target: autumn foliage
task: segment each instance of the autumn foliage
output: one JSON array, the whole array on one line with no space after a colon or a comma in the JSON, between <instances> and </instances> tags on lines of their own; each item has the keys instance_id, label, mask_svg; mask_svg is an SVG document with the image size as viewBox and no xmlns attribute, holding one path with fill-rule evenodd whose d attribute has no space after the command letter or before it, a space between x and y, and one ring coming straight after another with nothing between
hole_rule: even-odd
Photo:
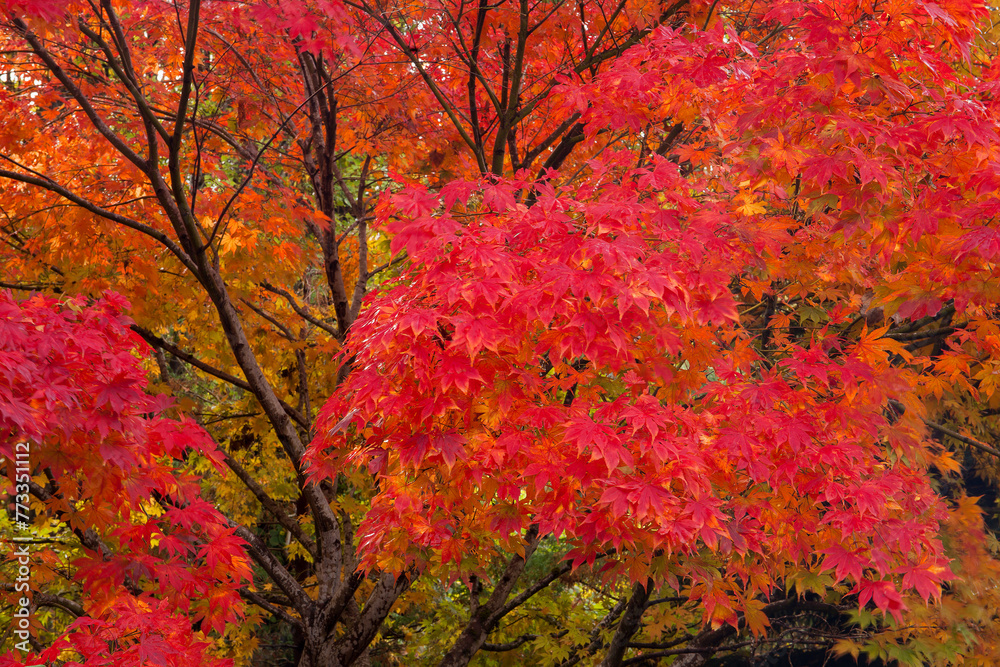
<instances>
[{"instance_id":1,"label":"autumn foliage","mask_svg":"<svg viewBox=\"0 0 1000 667\"><path fill-rule=\"evenodd\" d=\"M995 99L999 76L991 11L977 0L583 1L274 2L7 0L1 21L0 254L0 447L14 485L14 443L31 442L33 653L9 652L0 665L295 664L304 667L387 664L704 664L716 654L751 661L794 657L812 648L909 664L995 664L999 571L989 505L1000 487L1000 312L1000 110Z\"/></svg>"},{"instance_id":2,"label":"autumn foliage","mask_svg":"<svg viewBox=\"0 0 1000 667\"><path fill-rule=\"evenodd\" d=\"M214 445L195 424L162 416L170 401L146 393L147 380L134 352L147 347L128 327L129 321L120 311L129 304L111 295L87 304L78 299L61 304L45 296L17 302L7 293L1 300L2 420L11 433L0 445L7 460L16 461L16 451L26 451L39 473L16 483L30 488L31 508L39 516L66 526L85 549L67 564L52 550L38 551L40 560L31 573L32 590L59 589L62 567L71 567L83 601L53 597L53 604L80 615L64 637L37 658L51 665L64 651L75 649L88 665L108 664L102 657L109 641L119 644L118 664L185 664L193 660L204 665L205 640L191 633L192 619L221 631L225 623L238 621L241 605L235 588L252 576L241 542L214 507L201 498L199 480L170 461L196 455L219 461ZM29 442L27 450L16 445Z\"/></svg>"}]
</instances>

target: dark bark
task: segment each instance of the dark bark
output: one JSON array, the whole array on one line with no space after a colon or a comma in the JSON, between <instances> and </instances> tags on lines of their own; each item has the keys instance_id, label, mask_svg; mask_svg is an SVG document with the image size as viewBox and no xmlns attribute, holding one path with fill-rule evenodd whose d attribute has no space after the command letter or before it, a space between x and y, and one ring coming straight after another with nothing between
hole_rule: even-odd
<instances>
[{"instance_id":1,"label":"dark bark","mask_svg":"<svg viewBox=\"0 0 1000 667\"><path fill-rule=\"evenodd\" d=\"M613 637L599 667L620 667L627 649L627 645L632 636L637 632L640 627L642 617L646 609L646 605L654 582L650 580L645 584L636 584Z\"/></svg>"},{"instance_id":2,"label":"dark bark","mask_svg":"<svg viewBox=\"0 0 1000 667\"><path fill-rule=\"evenodd\" d=\"M476 653L483 647L490 632L496 628L497 624L509 610L506 606L506 602L523 572L527 561L535 551L540 540L537 525L533 525L525 535L525 556L515 555L510 558L492 593L485 604L479 605L474 596L470 618L462 632L451 648L439 663L439 667L465 667Z\"/></svg>"}]
</instances>

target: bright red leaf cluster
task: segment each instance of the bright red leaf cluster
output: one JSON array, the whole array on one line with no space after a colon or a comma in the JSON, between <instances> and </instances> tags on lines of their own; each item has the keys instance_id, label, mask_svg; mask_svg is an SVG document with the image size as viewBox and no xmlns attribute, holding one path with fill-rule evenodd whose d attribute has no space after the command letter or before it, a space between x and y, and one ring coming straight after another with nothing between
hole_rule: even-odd
<instances>
[{"instance_id":1,"label":"bright red leaf cluster","mask_svg":"<svg viewBox=\"0 0 1000 667\"><path fill-rule=\"evenodd\" d=\"M353 331L347 389L330 400L312 453L316 474L332 477L345 460L367 465L382 484L361 532L368 563L400 569L434 551L455 561L531 525L576 541L578 562L615 548L635 579L670 575L655 555L694 559L703 548L732 555L729 574L748 583L737 598L750 599L788 566L823 554L823 567L897 618L903 607L897 583L935 597L948 569L935 534L944 509L926 481L926 445L893 405L914 405L915 377L896 362L903 348L866 329L857 342L843 335L846 313L832 315L805 346L780 333L768 341L778 350L759 350L738 314L733 288L743 282L745 294L789 280L815 289L898 290L900 317L932 316L951 297L961 312L982 306L986 294L948 274L922 272L923 235L949 226L958 241L936 250L935 261L958 265L998 199L969 196L994 191L997 173L985 162L997 137L987 85L942 55L941 42L968 54L981 5L890 2L874 17L856 2L772 2L760 22L775 29L764 51L757 37L709 20L704 27L662 26L592 80L565 78L555 90L555 108L580 113L586 139L694 124L699 138L670 156L610 146L576 172L449 181L438 193L414 182L383 202L382 215L396 252L406 250L412 269L374 300ZM949 176L956 163L976 154L982 167L961 184ZM687 570L696 592L719 588L711 569ZM738 601L706 611L709 617L731 620Z\"/></svg>"},{"instance_id":2,"label":"bright red leaf cluster","mask_svg":"<svg viewBox=\"0 0 1000 667\"><path fill-rule=\"evenodd\" d=\"M64 526L64 535L74 534L83 549L72 565L75 582L82 587L87 615L71 625L62 638L38 656L26 655L22 663L8 655L1 661L6 667L77 656L65 665L163 665L226 664L206 656L207 641L191 628L199 620L203 629L222 630L224 623L237 621L242 606L235 589L251 575L242 544L215 508L201 497L199 478L182 471L181 461L194 454L218 461L217 449L198 424L165 416L170 401L146 393L146 375L138 356L147 346L129 328L131 321L122 314L129 304L112 293L91 303L78 299L61 302L47 296L18 301L8 292L0 294L0 453L6 460L11 483L29 483L15 476L15 444L29 444L35 512ZM33 550L32 578L45 580L53 575L45 548Z\"/></svg>"}]
</instances>

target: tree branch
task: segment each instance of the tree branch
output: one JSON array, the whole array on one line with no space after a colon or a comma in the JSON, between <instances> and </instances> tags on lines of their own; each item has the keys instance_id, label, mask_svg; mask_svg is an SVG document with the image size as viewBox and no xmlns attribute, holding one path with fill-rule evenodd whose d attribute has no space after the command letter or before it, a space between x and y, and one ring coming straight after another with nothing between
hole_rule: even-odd
<instances>
[{"instance_id":1,"label":"tree branch","mask_svg":"<svg viewBox=\"0 0 1000 667\"><path fill-rule=\"evenodd\" d=\"M397 577L391 573L385 572L381 576L373 591L367 600L359 617L349 630L335 645L334 651L337 662L328 664L350 665L365 651L378 632L384 620L391 610L396 600L411 584L410 575L404 574Z\"/></svg>"},{"instance_id":2,"label":"tree branch","mask_svg":"<svg viewBox=\"0 0 1000 667\"><path fill-rule=\"evenodd\" d=\"M54 607L59 608L77 617L81 617L87 614L80 603L79 603L64 597L40 592L33 592L32 597L32 603L37 607Z\"/></svg>"},{"instance_id":3,"label":"tree branch","mask_svg":"<svg viewBox=\"0 0 1000 667\"><path fill-rule=\"evenodd\" d=\"M396 43L400 50L413 65L449 118L463 140L469 147L476 157L479 168L482 173L487 173L487 167L485 160L477 148L475 140L469 136L468 132L456 114L454 107L427 71L422 62L399 33L395 26L383 12L377 11L366 3L360 4L348 0L347 4L362 11L380 23Z\"/></svg>"},{"instance_id":4,"label":"tree branch","mask_svg":"<svg viewBox=\"0 0 1000 667\"><path fill-rule=\"evenodd\" d=\"M194 275L198 275L196 265L187 253L165 234L147 225L128 217L103 208L77 195L65 187L57 183L46 176L39 177L31 176L0 168L0 177L36 186L55 193L67 200L103 218L139 232L157 241L169 251ZM14 162L6 156L0 155L0 159Z\"/></svg>"},{"instance_id":5,"label":"tree branch","mask_svg":"<svg viewBox=\"0 0 1000 667\"><path fill-rule=\"evenodd\" d=\"M269 602L257 593L245 588L240 588L238 592L243 598L293 626L303 627L302 620L293 616L279 607Z\"/></svg>"},{"instance_id":6,"label":"tree branch","mask_svg":"<svg viewBox=\"0 0 1000 667\"><path fill-rule=\"evenodd\" d=\"M475 609L461 634L439 663L439 667L465 667L476 653L480 650L489 634L506 612L504 604L524 570L527 560L534 552L540 540L538 533L538 527L536 523L530 527L525 536L525 548L524 555L515 555L510 558L488 601Z\"/></svg>"},{"instance_id":7,"label":"tree branch","mask_svg":"<svg viewBox=\"0 0 1000 667\"><path fill-rule=\"evenodd\" d=\"M230 521L230 525L234 530L235 534L247 543L248 551L252 557L265 571L271 579L288 597L303 618L307 618L311 616L314 609L314 602L305 592L295 578L277 559L259 537L245 526Z\"/></svg>"},{"instance_id":8,"label":"tree branch","mask_svg":"<svg viewBox=\"0 0 1000 667\"><path fill-rule=\"evenodd\" d=\"M59 81L66 90L80 106L91 123L106 140L127 159L146 174L151 166L128 146L120 136L112 130L98 114L88 99L43 45L41 41L27 26L20 18L12 18L12 23L16 30L28 43L32 50Z\"/></svg>"},{"instance_id":9,"label":"tree branch","mask_svg":"<svg viewBox=\"0 0 1000 667\"><path fill-rule=\"evenodd\" d=\"M574 649L569 658L561 663L558 667L571 667L575 665L585 658L592 656L603 646L603 641L601 638L602 631L611 626L623 612L628 602L628 598L623 597L617 603L609 612L592 630L589 636L590 642L582 651L578 648Z\"/></svg>"},{"instance_id":10,"label":"tree branch","mask_svg":"<svg viewBox=\"0 0 1000 667\"><path fill-rule=\"evenodd\" d=\"M254 495L265 509L315 558L316 554L316 544L302 529L296 520L283 511L276 501L272 499L254 478L227 452L220 448L226 464L243 483Z\"/></svg>"},{"instance_id":11,"label":"tree branch","mask_svg":"<svg viewBox=\"0 0 1000 667\"><path fill-rule=\"evenodd\" d=\"M571 570L572 563L567 561L557 566L548 574L514 598L498 612L498 620L523 604L537 593L544 589L554 581Z\"/></svg>"},{"instance_id":12,"label":"tree branch","mask_svg":"<svg viewBox=\"0 0 1000 667\"><path fill-rule=\"evenodd\" d=\"M513 650L528 642L538 638L538 635L532 634L526 634L512 641L500 644L484 643L482 647L482 650L490 652L504 652Z\"/></svg>"},{"instance_id":13,"label":"tree branch","mask_svg":"<svg viewBox=\"0 0 1000 667\"><path fill-rule=\"evenodd\" d=\"M135 102L140 114L147 125L166 142L170 141L170 136L154 114L148 102L136 84L137 79L131 67L126 44L119 24L111 6L107 0L102 0L102 6L109 14L109 19L113 22L114 30L121 57L120 61L115 55L109 44L99 34L84 23L82 17L78 21L78 28L99 47L105 55L107 63L126 87ZM149 137L146 141L153 146L149 158L154 159L155 143L155 137Z\"/></svg>"},{"instance_id":14,"label":"tree branch","mask_svg":"<svg viewBox=\"0 0 1000 667\"><path fill-rule=\"evenodd\" d=\"M964 436L959 433L940 424L924 419L924 423L930 428L970 446L1000 458L1000 450L987 444L968 436Z\"/></svg>"},{"instance_id":15,"label":"tree branch","mask_svg":"<svg viewBox=\"0 0 1000 667\"><path fill-rule=\"evenodd\" d=\"M133 324L130 328L137 333L153 347L164 351L198 369L212 376L245 390L253 392L248 382L235 376L211 366L152 333L139 325ZM278 399L280 404L287 414L304 428L308 429L309 425L304 416L299 413L295 408Z\"/></svg>"},{"instance_id":16,"label":"tree branch","mask_svg":"<svg viewBox=\"0 0 1000 667\"><path fill-rule=\"evenodd\" d=\"M310 323L325 331L335 338L339 338L337 331L327 324L315 318L311 314L304 306L300 306L292 295L284 289L278 288L265 281L260 283L261 288L284 297L295 312L301 317Z\"/></svg>"},{"instance_id":17,"label":"tree branch","mask_svg":"<svg viewBox=\"0 0 1000 667\"><path fill-rule=\"evenodd\" d=\"M639 629L642 617L646 609L646 604L653 586L652 580L648 580L646 584L635 584L632 595L629 600L618 626L605 655L599 667L620 667L622 663L628 642Z\"/></svg>"}]
</instances>

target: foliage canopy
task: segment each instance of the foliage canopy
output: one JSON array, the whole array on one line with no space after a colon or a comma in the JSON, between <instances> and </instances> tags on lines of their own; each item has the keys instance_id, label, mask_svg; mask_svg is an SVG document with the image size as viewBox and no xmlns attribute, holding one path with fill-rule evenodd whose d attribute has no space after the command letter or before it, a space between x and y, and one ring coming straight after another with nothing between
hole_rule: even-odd
<instances>
[{"instance_id":1,"label":"foliage canopy","mask_svg":"<svg viewBox=\"0 0 1000 667\"><path fill-rule=\"evenodd\" d=\"M0 261L0 444L9 492L30 496L31 527L0 517L5 534L31 532L31 654L22 654L9 636L0 665L292 664L304 667L381 664L698 665L728 653L749 661L816 647L910 664L995 664L999 569L982 512L1000 479L995 417L1000 411L1000 155L999 74L990 11L977 0L677 0L417 0L187 0L6 0L0 20ZM16 448L30 442L31 480L18 479ZM12 615L22 592L8 583L0 591ZM1 565L13 583L18 560Z\"/></svg>"}]
</instances>

